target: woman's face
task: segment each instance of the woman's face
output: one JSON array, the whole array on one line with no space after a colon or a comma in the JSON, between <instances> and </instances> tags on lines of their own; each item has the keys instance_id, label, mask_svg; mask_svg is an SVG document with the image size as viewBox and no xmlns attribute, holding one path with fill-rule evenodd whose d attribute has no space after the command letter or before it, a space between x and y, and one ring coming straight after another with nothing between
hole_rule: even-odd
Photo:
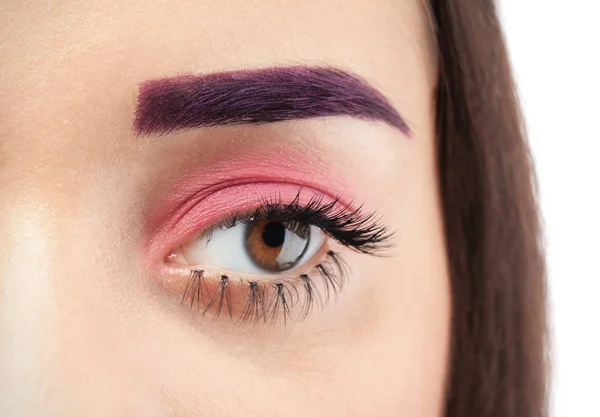
<instances>
[{"instance_id":1,"label":"woman's face","mask_svg":"<svg viewBox=\"0 0 600 417\"><path fill-rule=\"evenodd\" d=\"M449 337L450 297L435 165L434 122L435 53L425 7L419 0L189 1L95 1L25 2L8 0L0 5L0 410L2 416L438 416L442 412ZM188 74L199 76L158 81ZM369 84L358 84L352 73ZM176 129L159 135L159 128Z\"/></svg>"}]
</instances>

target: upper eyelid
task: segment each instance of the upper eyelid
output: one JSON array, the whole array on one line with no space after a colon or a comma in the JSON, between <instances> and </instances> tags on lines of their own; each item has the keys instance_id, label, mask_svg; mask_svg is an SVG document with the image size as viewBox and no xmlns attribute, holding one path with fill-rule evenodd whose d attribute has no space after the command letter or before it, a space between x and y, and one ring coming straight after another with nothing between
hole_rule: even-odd
<instances>
[{"instance_id":1,"label":"upper eyelid","mask_svg":"<svg viewBox=\"0 0 600 417\"><path fill-rule=\"evenodd\" d=\"M350 177L332 168L331 161L326 161L314 154L294 146L289 147L284 154L278 147L267 146L263 149L249 148L241 146L230 149L226 156L222 155L206 164L192 164L175 178L163 182L164 190L158 192L148 205L146 218L143 226L140 250L151 268L156 268L168 250L219 220L228 212L242 212L256 207L257 198L262 195L281 195L283 199L293 199L301 187L308 197L312 194L323 194L332 199L337 195L360 197L357 189Z\"/></svg>"},{"instance_id":2,"label":"upper eyelid","mask_svg":"<svg viewBox=\"0 0 600 417\"><path fill-rule=\"evenodd\" d=\"M309 208L308 204L305 206L299 206L299 198L301 190L299 190L297 195L293 200L288 203L284 203L280 201L273 200L269 200L265 198L259 199L258 207L250 211L235 213L206 227L202 230L199 230L195 238L191 240L205 238L210 241L211 236L216 229L225 230L229 228L234 227L240 223L244 224L259 219L263 219L268 213L262 211L269 209L263 209L268 205L273 210L276 206L278 209L296 205L299 207ZM322 202L324 197L321 195L315 196L308 202L319 203ZM339 200L339 197L330 201L335 205ZM292 220L294 219L286 218L284 214L281 218L283 220ZM183 242L184 245L189 242Z\"/></svg>"},{"instance_id":3,"label":"upper eyelid","mask_svg":"<svg viewBox=\"0 0 600 417\"><path fill-rule=\"evenodd\" d=\"M165 257L176 247L191 239L203 230L207 230L208 226L217 224L225 218L224 212L246 212L255 209L260 203L261 198L267 197L280 198L284 201L292 201L298 194L298 189L302 190L301 200L305 201L316 195L323 195L325 199L331 200L335 198L319 190L306 186L299 187L298 184L293 184L277 182L267 183L255 183L249 182L224 188L216 192L203 197L202 202L198 204L192 201L188 207L184 206L180 209L182 214L172 213L165 217L167 221L157 227L153 227L147 232L149 236L144 249L153 264L160 265Z\"/></svg>"},{"instance_id":4,"label":"upper eyelid","mask_svg":"<svg viewBox=\"0 0 600 417\"><path fill-rule=\"evenodd\" d=\"M361 214L361 207L355 208L350 206L338 205L338 198L329 201L323 200L323 196L316 195L304 205L299 204L300 190L292 202L284 203L282 201L262 199L262 205L255 210L244 214L235 214L198 233L199 238L207 237L209 242L213 230L233 227L238 223L245 223L259 219L264 219L273 211L282 220L302 221L320 227L329 237L343 245L350 247L362 253L375 254L391 246L390 242L393 235L374 213ZM302 217L286 217L285 210L295 213ZM330 228L323 228L323 224L318 221L331 222ZM314 218L320 214L321 218ZM343 236L344 232L348 235Z\"/></svg>"},{"instance_id":5,"label":"upper eyelid","mask_svg":"<svg viewBox=\"0 0 600 417\"><path fill-rule=\"evenodd\" d=\"M246 223L260 219L264 219L269 215L275 213L283 220L298 220L298 215L304 215L304 216L318 212L322 214L325 212L329 213L333 216L346 215L353 212L357 212L360 210L340 204L341 196L330 200L325 200L323 195L319 194L315 195L303 205L299 204L301 188L297 195L292 201L285 203L280 200L276 200L264 198L257 199L259 202L254 210L243 212L237 212L204 228L204 230L198 232L198 236L204 236L211 233L216 229L227 229L235 226L240 223ZM290 210L287 214L284 212ZM297 216L290 216L294 214Z\"/></svg>"}]
</instances>

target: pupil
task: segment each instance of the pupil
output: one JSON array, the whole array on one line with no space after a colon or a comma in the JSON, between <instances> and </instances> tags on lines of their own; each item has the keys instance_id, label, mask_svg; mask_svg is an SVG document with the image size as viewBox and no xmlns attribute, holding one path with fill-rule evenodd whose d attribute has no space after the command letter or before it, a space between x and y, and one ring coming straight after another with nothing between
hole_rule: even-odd
<instances>
[{"instance_id":1,"label":"pupil","mask_svg":"<svg viewBox=\"0 0 600 417\"><path fill-rule=\"evenodd\" d=\"M269 247L273 248L282 246L284 244L286 228L283 223L279 222L272 222L267 224L266 224L263 230L262 237L265 244Z\"/></svg>"}]
</instances>

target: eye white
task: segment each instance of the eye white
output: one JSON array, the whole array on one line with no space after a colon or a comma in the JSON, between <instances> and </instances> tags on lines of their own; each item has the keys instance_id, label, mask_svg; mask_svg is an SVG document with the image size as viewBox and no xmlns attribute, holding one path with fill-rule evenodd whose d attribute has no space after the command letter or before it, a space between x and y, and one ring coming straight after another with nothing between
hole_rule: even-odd
<instances>
[{"instance_id":1,"label":"eye white","mask_svg":"<svg viewBox=\"0 0 600 417\"><path fill-rule=\"evenodd\" d=\"M226 270L252 274L276 273L273 271L262 268L256 264L246 247L247 230L250 224L240 223L228 229L214 228L211 233L206 233L191 244L183 248L182 253L188 264L196 265L208 265ZM321 247L326 236L321 229L311 225L309 229L308 239L304 239L286 228L285 240L277 259L278 263L288 269L300 267L311 259Z\"/></svg>"}]
</instances>

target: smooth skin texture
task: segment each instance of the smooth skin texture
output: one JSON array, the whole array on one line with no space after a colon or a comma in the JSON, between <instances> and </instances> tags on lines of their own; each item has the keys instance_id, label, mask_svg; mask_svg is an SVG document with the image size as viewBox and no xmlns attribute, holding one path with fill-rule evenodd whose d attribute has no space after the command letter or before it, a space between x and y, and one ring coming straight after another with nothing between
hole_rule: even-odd
<instances>
[{"instance_id":1,"label":"smooth skin texture","mask_svg":"<svg viewBox=\"0 0 600 417\"><path fill-rule=\"evenodd\" d=\"M136 1L1 1L0 5L0 416L438 416L442 414L450 335L450 294L435 165L434 128L435 51L425 7L419 0L191 1L158 2ZM284 154L289 151L318 162L350 185L353 199L378 213L396 234L393 256L381 258L341 251L352 272L342 295L305 321L284 326L236 325L227 320L204 319L175 301L180 295L158 289L167 278L151 267L142 250L148 210L168 198L170 186L189 172L253 153ZM414 132L411 140L386 124L341 117L187 131L158 137L136 137L131 127L139 84L145 80L189 74L295 64L330 65L356 72L385 94L405 118ZM321 176L323 187L339 192Z\"/></svg>"}]
</instances>

